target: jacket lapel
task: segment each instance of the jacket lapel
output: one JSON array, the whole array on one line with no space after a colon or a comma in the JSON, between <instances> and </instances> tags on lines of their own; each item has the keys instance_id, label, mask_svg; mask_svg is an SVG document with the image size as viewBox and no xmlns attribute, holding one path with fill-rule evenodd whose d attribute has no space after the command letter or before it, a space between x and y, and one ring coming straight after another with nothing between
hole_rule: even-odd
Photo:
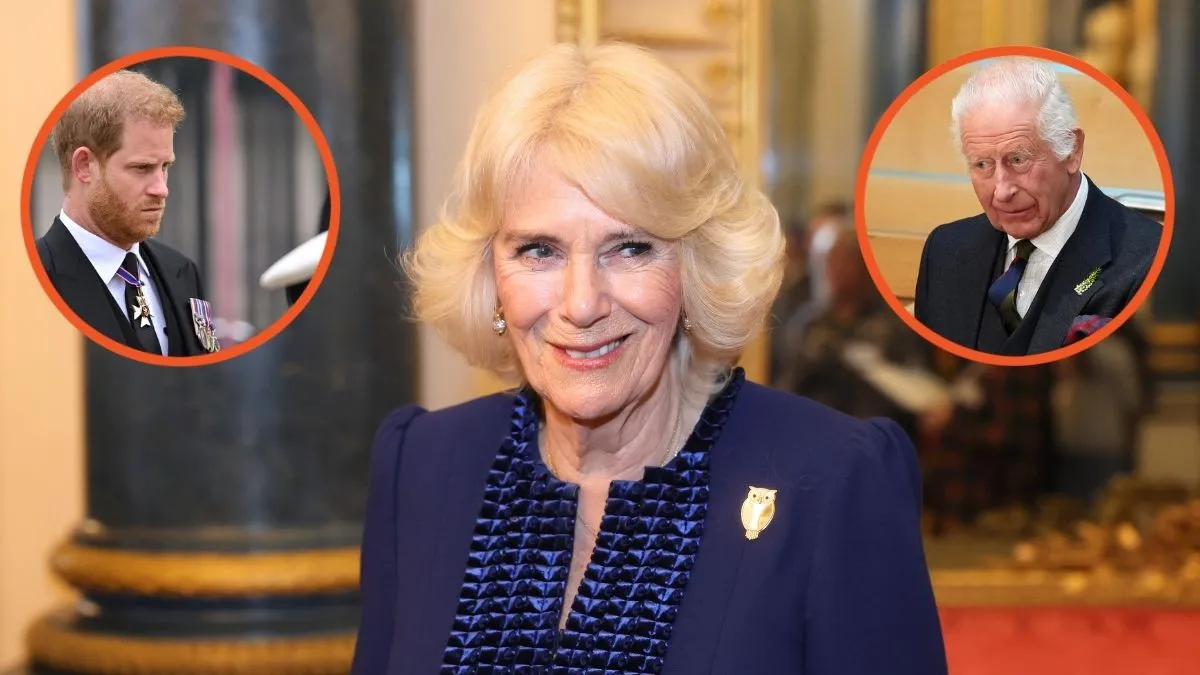
<instances>
[{"instance_id":1,"label":"jacket lapel","mask_svg":"<svg viewBox=\"0 0 1200 675\"><path fill-rule=\"evenodd\" d=\"M976 348L986 341L989 325L985 308L987 290L993 280L993 272L998 259L1002 260L1004 249L1004 236L989 224L985 216L979 215L975 226L971 230L971 236L962 242L959 252L952 259L942 279L955 280L950 290L948 330L946 337L957 343ZM942 283L940 279L933 279L932 283Z\"/></svg>"},{"instance_id":2,"label":"jacket lapel","mask_svg":"<svg viewBox=\"0 0 1200 675\"><path fill-rule=\"evenodd\" d=\"M442 663L447 636L453 628L466 565L476 544L477 521L484 502L484 489L498 451L515 423L512 394L497 394L441 416L442 424L412 424L406 432L405 449L434 457L409 459L402 455L395 490L395 513L404 516L396 524L397 556L396 560L397 605L390 665L386 672L437 672Z\"/></svg>"},{"instance_id":3,"label":"jacket lapel","mask_svg":"<svg viewBox=\"0 0 1200 675\"><path fill-rule=\"evenodd\" d=\"M999 311L987 298L987 292L990 287L1005 271L1006 255L1008 247L1006 236L997 231L998 239L987 285L981 292L983 298L977 343L973 346L977 349L988 353L1001 353L1009 336L1001 318Z\"/></svg>"},{"instance_id":4,"label":"jacket lapel","mask_svg":"<svg viewBox=\"0 0 1200 675\"><path fill-rule=\"evenodd\" d=\"M122 344L131 345L132 328L128 333L123 328L121 318L114 309L116 304L103 280L98 275L84 253L60 219L56 217L53 224L44 237L49 261L42 260L53 285L65 302L84 322L104 335Z\"/></svg>"},{"instance_id":5,"label":"jacket lapel","mask_svg":"<svg viewBox=\"0 0 1200 675\"><path fill-rule=\"evenodd\" d=\"M669 649L663 671L692 673L729 672L730 664L716 663L720 641L746 553L754 546L762 547L762 542L749 542L739 516L750 485L775 487L765 476L776 476L769 462L771 454L769 447L753 447L759 443L771 445L763 429L754 429L752 413L745 405L752 386L747 383L743 387L720 436L710 451L710 476L709 497L702 541L689 584L689 589L703 588L684 594L673 634L694 636L686 648ZM775 522L771 536L787 527L786 523Z\"/></svg>"},{"instance_id":6,"label":"jacket lapel","mask_svg":"<svg viewBox=\"0 0 1200 675\"><path fill-rule=\"evenodd\" d=\"M1062 346L1072 323L1092 296L1103 287L1103 277L1097 277L1086 289L1082 284L1095 270L1104 268L1112 259L1112 251L1109 215L1104 207L1103 195L1088 178L1089 182L1089 196L1078 226L1056 259L1032 304L1029 314L1037 319L1029 328L1028 347L1020 353L1038 353L1052 350ZM1017 330L1015 337L1023 331Z\"/></svg>"}]
</instances>

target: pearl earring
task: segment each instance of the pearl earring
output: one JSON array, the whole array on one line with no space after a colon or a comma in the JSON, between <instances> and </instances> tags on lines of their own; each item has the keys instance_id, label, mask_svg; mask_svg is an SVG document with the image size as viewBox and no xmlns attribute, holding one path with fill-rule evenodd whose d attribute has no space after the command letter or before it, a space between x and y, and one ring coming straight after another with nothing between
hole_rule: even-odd
<instances>
[{"instance_id":1,"label":"pearl earring","mask_svg":"<svg viewBox=\"0 0 1200 675\"><path fill-rule=\"evenodd\" d=\"M692 323L688 316L684 313L682 321L683 328L685 332L690 332L692 329Z\"/></svg>"},{"instance_id":2,"label":"pearl earring","mask_svg":"<svg viewBox=\"0 0 1200 675\"><path fill-rule=\"evenodd\" d=\"M507 327L507 323L502 314L501 310L497 309L495 312L492 326L494 331L498 336L502 336L506 333Z\"/></svg>"}]
</instances>

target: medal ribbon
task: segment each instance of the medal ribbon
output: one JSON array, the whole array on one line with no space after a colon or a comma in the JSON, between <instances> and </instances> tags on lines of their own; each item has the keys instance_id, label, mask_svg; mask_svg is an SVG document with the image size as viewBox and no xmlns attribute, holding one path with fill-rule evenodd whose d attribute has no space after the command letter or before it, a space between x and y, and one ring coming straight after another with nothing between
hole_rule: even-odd
<instances>
[{"instance_id":1,"label":"medal ribbon","mask_svg":"<svg viewBox=\"0 0 1200 675\"><path fill-rule=\"evenodd\" d=\"M146 284L134 276L122 267L117 268L117 276L121 278L125 283L139 289Z\"/></svg>"}]
</instances>

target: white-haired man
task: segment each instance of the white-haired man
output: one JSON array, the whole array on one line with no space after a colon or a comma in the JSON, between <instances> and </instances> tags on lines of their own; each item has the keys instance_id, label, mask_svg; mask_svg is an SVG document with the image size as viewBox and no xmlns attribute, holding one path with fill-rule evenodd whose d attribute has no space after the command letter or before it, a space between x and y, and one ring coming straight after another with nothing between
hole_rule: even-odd
<instances>
[{"instance_id":1,"label":"white-haired man","mask_svg":"<svg viewBox=\"0 0 1200 675\"><path fill-rule=\"evenodd\" d=\"M1143 283L1158 248L1163 227L1103 194L1081 170L1084 137L1071 102L1050 64L1031 59L1001 59L980 69L964 83L951 105L953 139L967 165L970 179L984 213L934 228L924 245L914 307L915 317L943 337L970 348L994 354L1023 355L1051 351L1095 332L1125 308Z\"/></svg>"}]
</instances>

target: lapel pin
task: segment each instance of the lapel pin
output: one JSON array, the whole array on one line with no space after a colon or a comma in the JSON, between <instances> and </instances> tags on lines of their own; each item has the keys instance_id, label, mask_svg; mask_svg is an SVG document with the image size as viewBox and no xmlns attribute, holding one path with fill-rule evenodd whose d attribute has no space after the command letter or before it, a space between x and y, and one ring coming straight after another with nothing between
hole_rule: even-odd
<instances>
[{"instance_id":1,"label":"lapel pin","mask_svg":"<svg viewBox=\"0 0 1200 675\"><path fill-rule=\"evenodd\" d=\"M745 535L747 539L752 540L757 539L759 535L770 523L775 512L775 500L776 490L750 486L748 494L741 507L741 521L746 530Z\"/></svg>"},{"instance_id":2,"label":"lapel pin","mask_svg":"<svg viewBox=\"0 0 1200 675\"><path fill-rule=\"evenodd\" d=\"M1101 271L1101 268L1095 268L1085 279L1075 286L1074 290L1077 295L1083 295L1094 283Z\"/></svg>"}]
</instances>

